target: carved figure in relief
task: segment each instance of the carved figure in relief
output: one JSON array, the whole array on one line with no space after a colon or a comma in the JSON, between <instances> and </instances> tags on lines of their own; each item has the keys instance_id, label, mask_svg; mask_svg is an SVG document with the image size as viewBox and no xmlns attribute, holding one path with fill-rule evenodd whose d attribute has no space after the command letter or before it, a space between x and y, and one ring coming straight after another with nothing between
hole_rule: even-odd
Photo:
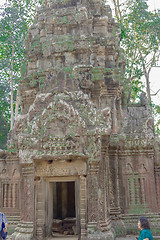
<instances>
[{"instance_id":1,"label":"carved figure in relief","mask_svg":"<svg viewBox=\"0 0 160 240\"><path fill-rule=\"evenodd\" d=\"M132 163L127 163L126 167L127 171L127 172L132 173L133 172L133 168L131 164Z\"/></svg>"},{"instance_id":2,"label":"carved figure in relief","mask_svg":"<svg viewBox=\"0 0 160 240\"><path fill-rule=\"evenodd\" d=\"M142 164L140 164L139 168L139 172L144 173L146 173L148 171L144 163Z\"/></svg>"},{"instance_id":3,"label":"carved figure in relief","mask_svg":"<svg viewBox=\"0 0 160 240\"><path fill-rule=\"evenodd\" d=\"M142 216L143 217L139 217L138 224L138 228L141 230L138 240L153 240L153 238L152 234L150 230L150 226L149 222L147 218Z\"/></svg>"}]
</instances>

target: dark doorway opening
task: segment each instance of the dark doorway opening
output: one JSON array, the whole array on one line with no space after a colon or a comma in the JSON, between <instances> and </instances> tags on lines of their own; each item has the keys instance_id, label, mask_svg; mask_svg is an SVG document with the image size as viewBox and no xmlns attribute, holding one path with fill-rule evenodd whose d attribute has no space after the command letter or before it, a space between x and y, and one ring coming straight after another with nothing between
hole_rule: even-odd
<instances>
[{"instance_id":1,"label":"dark doorway opening","mask_svg":"<svg viewBox=\"0 0 160 240\"><path fill-rule=\"evenodd\" d=\"M75 200L75 182L54 182L53 185L53 215L52 234L54 235L56 234L73 235L77 234L76 227L76 219Z\"/></svg>"}]
</instances>

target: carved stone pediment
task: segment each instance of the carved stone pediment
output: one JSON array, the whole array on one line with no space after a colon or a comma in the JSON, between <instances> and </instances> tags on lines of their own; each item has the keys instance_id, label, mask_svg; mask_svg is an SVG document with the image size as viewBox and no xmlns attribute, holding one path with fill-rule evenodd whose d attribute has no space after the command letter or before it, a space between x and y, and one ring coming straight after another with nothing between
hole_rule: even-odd
<instances>
[{"instance_id":1,"label":"carved stone pediment","mask_svg":"<svg viewBox=\"0 0 160 240\"><path fill-rule=\"evenodd\" d=\"M57 93L38 94L34 102L30 107L29 111L26 117L17 121L17 133L16 137L19 150L19 155L21 162L31 162L35 157L39 157L43 155L62 156L66 156L70 155L77 156L86 156L92 159L100 158L101 153L101 136L109 134L111 127L111 122L109 116L108 119L102 110L97 108L90 100L88 96L82 92L69 92L65 91Z\"/></svg>"}]
</instances>

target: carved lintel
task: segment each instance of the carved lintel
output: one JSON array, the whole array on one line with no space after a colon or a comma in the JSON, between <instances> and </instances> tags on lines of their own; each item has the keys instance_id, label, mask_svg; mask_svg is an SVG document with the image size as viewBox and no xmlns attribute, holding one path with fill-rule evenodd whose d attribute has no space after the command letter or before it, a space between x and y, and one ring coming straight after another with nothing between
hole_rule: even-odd
<instances>
[{"instance_id":1,"label":"carved lintel","mask_svg":"<svg viewBox=\"0 0 160 240\"><path fill-rule=\"evenodd\" d=\"M35 161L35 175L38 176L69 176L82 175L86 175L86 165L85 161L75 161L71 159L66 160L62 159L59 161L54 161L50 160L46 161Z\"/></svg>"}]
</instances>

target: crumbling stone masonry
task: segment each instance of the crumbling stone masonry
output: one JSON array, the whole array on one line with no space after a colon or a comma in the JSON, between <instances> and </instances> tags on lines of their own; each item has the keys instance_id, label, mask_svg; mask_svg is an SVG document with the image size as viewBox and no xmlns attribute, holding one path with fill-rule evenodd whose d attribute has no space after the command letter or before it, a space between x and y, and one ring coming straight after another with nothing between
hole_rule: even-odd
<instances>
[{"instance_id":1,"label":"crumbling stone masonry","mask_svg":"<svg viewBox=\"0 0 160 240\"><path fill-rule=\"evenodd\" d=\"M21 95L21 104L22 112L16 121L14 128L10 134L7 151L0 151L1 210L7 214L14 228L19 218L19 222L11 238L16 240L29 239L41 240L49 236L77 235L77 239L106 240L113 240L115 237L137 232L137 219L139 215L145 214L151 219L154 236L160 233L160 221L158 213L160 208L160 168L159 145L155 138L150 107L144 94L142 94L140 103L127 108L123 79L125 63L124 55L119 46L120 36L120 30L118 24L113 19L110 7L102 0L46 0L38 11L33 24L28 33L26 40L26 62L22 70L22 78L19 86Z\"/></svg>"}]
</instances>

